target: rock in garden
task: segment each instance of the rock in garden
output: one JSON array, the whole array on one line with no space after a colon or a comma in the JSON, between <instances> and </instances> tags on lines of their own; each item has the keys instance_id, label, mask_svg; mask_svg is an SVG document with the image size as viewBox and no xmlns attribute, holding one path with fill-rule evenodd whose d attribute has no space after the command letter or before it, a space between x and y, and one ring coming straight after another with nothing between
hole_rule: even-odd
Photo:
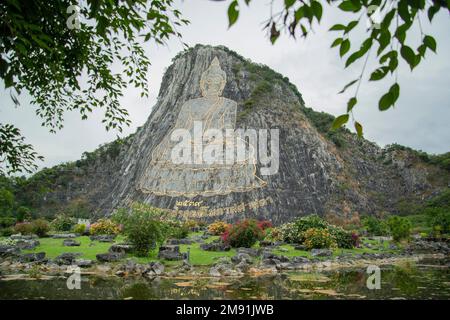
<instances>
[{"instance_id":1,"label":"rock in garden","mask_svg":"<svg viewBox=\"0 0 450 320\"><path fill-rule=\"evenodd\" d=\"M37 237L39 236L32 234L34 235L24 235L18 234L14 234L9 237L12 240L31 240L39 238Z\"/></svg>"},{"instance_id":2,"label":"rock in garden","mask_svg":"<svg viewBox=\"0 0 450 320\"><path fill-rule=\"evenodd\" d=\"M16 244L14 245L18 248L24 250L31 250L35 248L40 245L40 243L39 241L34 239L30 240L26 240L22 239L23 240L17 240Z\"/></svg>"},{"instance_id":3,"label":"rock in garden","mask_svg":"<svg viewBox=\"0 0 450 320\"><path fill-rule=\"evenodd\" d=\"M67 239L63 241L63 246L80 246L81 244L81 243L72 239Z\"/></svg>"},{"instance_id":4,"label":"rock in garden","mask_svg":"<svg viewBox=\"0 0 450 320\"><path fill-rule=\"evenodd\" d=\"M251 263L252 261L252 259L250 255L244 252L238 252L235 256L231 257L231 260L232 262L237 264L243 261L246 263Z\"/></svg>"},{"instance_id":5,"label":"rock in garden","mask_svg":"<svg viewBox=\"0 0 450 320\"><path fill-rule=\"evenodd\" d=\"M0 257L3 258L14 256L16 256L20 254L20 249L15 246L11 245L0 245Z\"/></svg>"},{"instance_id":6,"label":"rock in garden","mask_svg":"<svg viewBox=\"0 0 450 320\"><path fill-rule=\"evenodd\" d=\"M45 252L40 252L38 253L29 253L21 255L19 260L23 263L28 262L43 262L45 258Z\"/></svg>"},{"instance_id":7,"label":"rock in garden","mask_svg":"<svg viewBox=\"0 0 450 320\"><path fill-rule=\"evenodd\" d=\"M124 254L115 252L107 252L109 253L98 254L96 255L96 259L101 262L112 262L119 261L122 257L123 259Z\"/></svg>"},{"instance_id":8,"label":"rock in garden","mask_svg":"<svg viewBox=\"0 0 450 320\"><path fill-rule=\"evenodd\" d=\"M314 257L328 257L333 255L332 250L328 249L312 249L311 251L311 255Z\"/></svg>"},{"instance_id":9,"label":"rock in garden","mask_svg":"<svg viewBox=\"0 0 450 320\"><path fill-rule=\"evenodd\" d=\"M302 251L306 251L307 250L306 246L302 245L297 245L293 248L296 250Z\"/></svg>"},{"instance_id":10,"label":"rock in garden","mask_svg":"<svg viewBox=\"0 0 450 320\"><path fill-rule=\"evenodd\" d=\"M74 262L74 264L81 268L86 268L93 267L91 266L95 263L91 260L83 259L76 259Z\"/></svg>"},{"instance_id":11,"label":"rock in garden","mask_svg":"<svg viewBox=\"0 0 450 320\"><path fill-rule=\"evenodd\" d=\"M168 239L166 243L169 245L178 245L182 244L189 245L195 242L191 239L185 238L181 239Z\"/></svg>"},{"instance_id":12,"label":"rock in garden","mask_svg":"<svg viewBox=\"0 0 450 320\"><path fill-rule=\"evenodd\" d=\"M228 251L232 248L230 246L226 244L219 240L217 242L217 240L210 243L205 243L200 245L200 247L202 250L209 251L216 251L220 252L224 251Z\"/></svg>"},{"instance_id":13,"label":"rock in garden","mask_svg":"<svg viewBox=\"0 0 450 320\"><path fill-rule=\"evenodd\" d=\"M310 263L310 260L308 258L299 256L297 256L292 258L292 262L296 264L303 264Z\"/></svg>"},{"instance_id":14,"label":"rock in garden","mask_svg":"<svg viewBox=\"0 0 450 320\"><path fill-rule=\"evenodd\" d=\"M54 234L53 233L52 238L61 239L65 239L76 238L77 236L76 234L72 233L66 233L62 234Z\"/></svg>"},{"instance_id":15,"label":"rock in garden","mask_svg":"<svg viewBox=\"0 0 450 320\"><path fill-rule=\"evenodd\" d=\"M116 236L114 235L91 235L90 238L91 241L108 242L114 242L114 240Z\"/></svg>"},{"instance_id":16,"label":"rock in garden","mask_svg":"<svg viewBox=\"0 0 450 320\"><path fill-rule=\"evenodd\" d=\"M62 253L61 255L57 256L54 260L55 263L59 265L71 265L75 263L76 258L82 255L82 253Z\"/></svg>"},{"instance_id":17,"label":"rock in garden","mask_svg":"<svg viewBox=\"0 0 450 320\"><path fill-rule=\"evenodd\" d=\"M218 271L216 267L211 267L209 271L209 275L213 277L221 277L221 273Z\"/></svg>"},{"instance_id":18,"label":"rock in garden","mask_svg":"<svg viewBox=\"0 0 450 320\"><path fill-rule=\"evenodd\" d=\"M109 252L123 253L123 254L132 252L133 250L133 246L129 244L124 244L124 243L122 244L114 244L109 248Z\"/></svg>"},{"instance_id":19,"label":"rock in garden","mask_svg":"<svg viewBox=\"0 0 450 320\"><path fill-rule=\"evenodd\" d=\"M164 245L159 248L158 257L158 258L172 261L177 260L182 260L186 258L186 254L184 254L180 253L178 245Z\"/></svg>"},{"instance_id":20,"label":"rock in garden","mask_svg":"<svg viewBox=\"0 0 450 320\"><path fill-rule=\"evenodd\" d=\"M164 271L165 268L163 264L159 262L152 262L151 261L150 266L153 272L157 275L161 275Z\"/></svg>"},{"instance_id":21,"label":"rock in garden","mask_svg":"<svg viewBox=\"0 0 450 320\"><path fill-rule=\"evenodd\" d=\"M240 247L242 248L238 248L237 251L239 253L243 253L247 254L252 257L256 257L260 255L261 251L260 249L252 248L246 248Z\"/></svg>"},{"instance_id":22,"label":"rock in garden","mask_svg":"<svg viewBox=\"0 0 450 320\"><path fill-rule=\"evenodd\" d=\"M259 242L260 246L263 247L271 246L274 244L270 241L263 240Z\"/></svg>"}]
</instances>

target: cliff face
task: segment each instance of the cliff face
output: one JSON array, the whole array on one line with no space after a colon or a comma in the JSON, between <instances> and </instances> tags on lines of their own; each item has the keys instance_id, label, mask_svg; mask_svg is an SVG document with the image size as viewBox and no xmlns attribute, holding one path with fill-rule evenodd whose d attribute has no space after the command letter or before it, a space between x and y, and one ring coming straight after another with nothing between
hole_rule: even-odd
<instances>
[{"instance_id":1,"label":"cliff face","mask_svg":"<svg viewBox=\"0 0 450 320\"><path fill-rule=\"evenodd\" d=\"M449 172L424 163L407 152L383 150L374 144L359 138L345 130L340 130L331 136L321 128L323 120L329 126L329 116L317 113L305 108L303 100L295 87L285 78L264 66L256 65L223 47L197 46L177 56L164 75L157 102L147 122L133 135L120 144L115 144L114 153L108 152L73 165L64 185L46 193L45 199L39 203L42 208L50 207L48 202L66 204L76 201L83 201L98 215L110 214L114 209L138 201L157 207L171 210L172 214L180 217L236 220L245 217L269 218L275 223L287 222L297 216L315 213L347 219L356 213L363 214L396 211L400 202L421 202L429 195L446 186L449 180ZM222 168L216 173L207 173L206 180L211 180L210 193L203 193L181 180L197 179L184 171L175 173L173 169L160 165L163 152L157 151L172 131L176 129L189 105L196 106L196 101L204 101L208 113L208 97L204 97L205 86L211 85L205 80L218 75L220 79L226 78L221 96L235 109L235 118L229 121L234 128L279 129L279 173L267 176L261 174L261 164L257 163L253 177L233 171L227 181L228 185L242 183L251 186L245 190L231 189L226 192L214 192L222 189L220 175L229 172ZM257 187L252 187L252 180L256 177L263 182ZM216 57L222 71L211 67ZM158 172L162 172L157 184L152 182ZM151 192L161 185L166 186L159 189L167 192ZM187 193L173 193L172 187ZM149 190L142 185L152 185ZM190 113L196 112L191 106Z\"/></svg>"}]
</instances>

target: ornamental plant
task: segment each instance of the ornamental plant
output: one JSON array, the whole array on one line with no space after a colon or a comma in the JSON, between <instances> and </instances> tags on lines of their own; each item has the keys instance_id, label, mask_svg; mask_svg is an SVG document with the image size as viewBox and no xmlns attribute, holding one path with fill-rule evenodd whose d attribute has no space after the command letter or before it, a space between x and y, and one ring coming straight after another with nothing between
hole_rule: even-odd
<instances>
[{"instance_id":1,"label":"ornamental plant","mask_svg":"<svg viewBox=\"0 0 450 320\"><path fill-rule=\"evenodd\" d=\"M61 231L65 232L66 231L70 231L75 224L75 220L72 218L64 214L60 214L55 217L55 218L51 223L50 225L53 230L57 231Z\"/></svg>"},{"instance_id":2,"label":"ornamental plant","mask_svg":"<svg viewBox=\"0 0 450 320\"><path fill-rule=\"evenodd\" d=\"M15 233L19 233L23 235L28 235L33 233L33 227L31 223L29 222L20 222L15 225L14 228Z\"/></svg>"},{"instance_id":3,"label":"ornamental plant","mask_svg":"<svg viewBox=\"0 0 450 320\"><path fill-rule=\"evenodd\" d=\"M74 233L82 235L86 233L87 229L85 224L78 224L73 227L73 231Z\"/></svg>"},{"instance_id":4,"label":"ornamental plant","mask_svg":"<svg viewBox=\"0 0 450 320\"><path fill-rule=\"evenodd\" d=\"M410 235L411 223L409 219L403 217L397 216L392 216L387 220L387 224L390 230L390 232L394 240L395 241L399 241L404 239L408 239Z\"/></svg>"},{"instance_id":5,"label":"ornamental plant","mask_svg":"<svg viewBox=\"0 0 450 320\"><path fill-rule=\"evenodd\" d=\"M112 220L108 219L100 219L95 223L91 224L90 229L90 234L93 235L116 235L121 232L120 231L119 225L113 222Z\"/></svg>"},{"instance_id":6,"label":"ornamental plant","mask_svg":"<svg viewBox=\"0 0 450 320\"><path fill-rule=\"evenodd\" d=\"M264 232L267 229L274 227L273 226L271 221L267 220L261 220L257 222L259 223L258 224L259 228L263 230Z\"/></svg>"},{"instance_id":7,"label":"ornamental plant","mask_svg":"<svg viewBox=\"0 0 450 320\"><path fill-rule=\"evenodd\" d=\"M336 248L337 244L334 238L327 229L311 228L304 233L305 242L304 240L305 247L310 250L313 249Z\"/></svg>"},{"instance_id":8,"label":"ornamental plant","mask_svg":"<svg viewBox=\"0 0 450 320\"><path fill-rule=\"evenodd\" d=\"M221 221L217 221L212 223L208 226L208 232L213 235L221 235L228 229L230 225L228 223Z\"/></svg>"},{"instance_id":9,"label":"ornamental plant","mask_svg":"<svg viewBox=\"0 0 450 320\"><path fill-rule=\"evenodd\" d=\"M38 219L31 222L32 232L33 233L37 235L39 237L45 237L50 230L50 226L48 222L46 220L42 219Z\"/></svg>"},{"instance_id":10,"label":"ornamental plant","mask_svg":"<svg viewBox=\"0 0 450 320\"><path fill-rule=\"evenodd\" d=\"M232 225L223 233L222 238L223 241L231 246L236 248L241 247L246 247L248 248L254 245L257 241L262 240L264 236L264 232L259 226L256 220L252 219L246 219Z\"/></svg>"}]
</instances>

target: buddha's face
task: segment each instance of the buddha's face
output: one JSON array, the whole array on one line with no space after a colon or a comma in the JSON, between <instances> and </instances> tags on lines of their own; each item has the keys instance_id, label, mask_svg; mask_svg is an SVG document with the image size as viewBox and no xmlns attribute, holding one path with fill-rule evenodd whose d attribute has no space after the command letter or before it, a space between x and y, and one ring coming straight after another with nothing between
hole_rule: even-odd
<instances>
[{"instance_id":1,"label":"buddha's face","mask_svg":"<svg viewBox=\"0 0 450 320\"><path fill-rule=\"evenodd\" d=\"M220 96L223 90L224 82L224 80L222 76L218 74L214 74L210 73L207 76L202 79L203 80L201 84L202 94L204 96Z\"/></svg>"}]
</instances>

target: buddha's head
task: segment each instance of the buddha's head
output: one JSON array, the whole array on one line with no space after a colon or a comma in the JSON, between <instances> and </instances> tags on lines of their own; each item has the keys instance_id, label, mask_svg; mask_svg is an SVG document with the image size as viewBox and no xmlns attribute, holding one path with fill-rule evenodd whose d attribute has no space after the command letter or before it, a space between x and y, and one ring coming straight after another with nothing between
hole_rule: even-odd
<instances>
[{"instance_id":1,"label":"buddha's head","mask_svg":"<svg viewBox=\"0 0 450 320\"><path fill-rule=\"evenodd\" d=\"M215 57L208 68L208 69L203 72L200 81L200 85L202 96L208 97L209 96L220 96L222 93L225 86L226 80L226 73L221 69L219 61L217 57Z\"/></svg>"}]
</instances>

